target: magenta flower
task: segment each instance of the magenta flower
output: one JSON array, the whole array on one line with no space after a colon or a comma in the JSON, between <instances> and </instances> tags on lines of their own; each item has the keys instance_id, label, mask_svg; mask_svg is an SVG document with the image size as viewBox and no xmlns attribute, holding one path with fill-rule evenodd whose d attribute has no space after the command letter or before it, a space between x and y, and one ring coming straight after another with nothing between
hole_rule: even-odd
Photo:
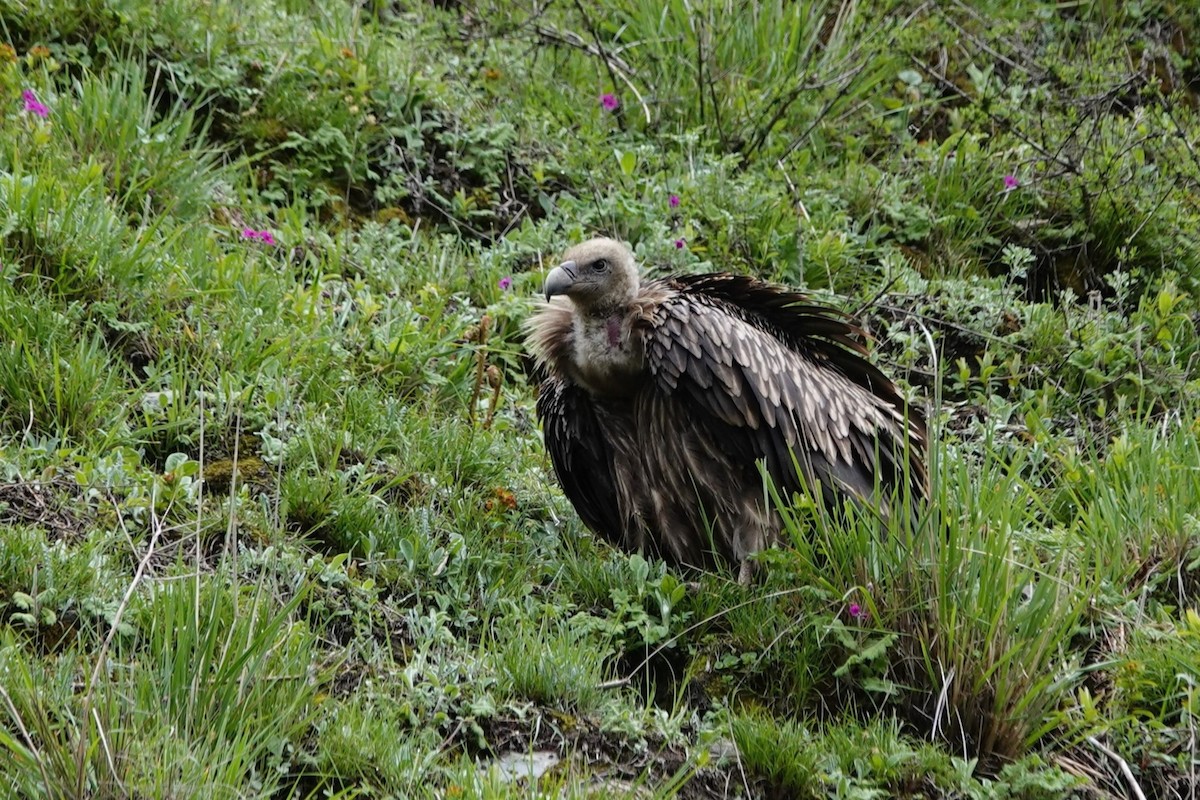
<instances>
[{"instance_id":1,"label":"magenta flower","mask_svg":"<svg viewBox=\"0 0 1200 800\"><path fill-rule=\"evenodd\" d=\"M1020 185L1018 180L1013 174L1008 174L1003 177L1003 185L1006 192L1014 190Z\"/></svg>"},{"instance_id":2,"label":"magenta flower","mask_svg":"<svg viewBox=\"0 0 1200 800\"><path fill-rule=\"evenodd\" d=\"M22 99L24 103L24 110L42 118L48 117L50 113L48 107L41 103L32 89L27 89L22 92Z\"/></svg>"},{"instance_id":3,"label":"magenta flower","mask_svg":"<svg viewBox=\"0 0 1200 800\"><path fill-rule=\"evenodd\" d=\"M686 244L686 240L683 238L679 238L674 241L674 245L676 249L683 249Z\"/></svg>"},{"instance_id":4,"label":"magenta flower","mask_svg":"<svg viewBox=\"0 0 1200 800\"><path fill-rule=\"evenodd\" d=\"M599 101L604 110L611 112L616 110L619 106L619 101L615 95L611 93L604 93L600 95Z\"/></svg>"},{"instance_id":5,"label":"magenta flower","mask_svg":"<svg viewBox=\"0 0 1200 800\"><path fill-rule=\"evenodd\" d=\"M678 208L681 202L679 196L675 194L671 194L669 198L669 207L673 209Z\"/></svg>"},{"instance_id":6,"label":"magenta flower","mask_svg":"<svg viewBox=\"0 0 1200 800\"><path fill-rule=\"evenodd\" d=\"M866 620L868 616L868 612L858 603L851 603L847 610L852 619L858 622L862 622Z\"/></svg>"},{"instance_id":7,"label":"magenta flower","mask_svg":"<svg viewBox=\"0 0 1200 800\"><path fill-rule=\"evenodd\" d=\"M246 228L242 230L241 234L244 239L257 240L269 245L276 245L277 241L271 232L265 229L261 230L257 230L252 228Z\"/></svg>"},{"instance_id":8,"label":"magenta flower","mask_svg":"<svg viewBox=\"0 0 1200 800\"><path fill-rule=\"evenodd\" d=\"M498 285L501 290L506 291L510 290L513 282L512 276L504 276L499 280Z\"/></svg>"}]
</instances>

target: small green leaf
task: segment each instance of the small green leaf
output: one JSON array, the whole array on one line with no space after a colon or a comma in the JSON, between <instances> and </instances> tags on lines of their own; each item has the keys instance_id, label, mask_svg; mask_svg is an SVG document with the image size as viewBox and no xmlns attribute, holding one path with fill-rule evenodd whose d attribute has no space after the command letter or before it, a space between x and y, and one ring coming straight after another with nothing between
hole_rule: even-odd
<instances>
[{"instance_id":1,"label":"small green leaf","mask_svg":"<svg viewBox=\"0 0 1200 800\"><path fill-rule=\"evenodd\" d=\"M632 176L636 167L637 158L635 153L631 152L625 152L618 150L614 151L624 176Z\"/></svg>"},{"instance_id":2,"label":"small green leaf","mask_svg":"<svg viewBox=\"0 0 1200 800\"><path fill-rule=\"evenodd\" d=\"M1165 289L1159 292L1157 299L1157 303L1160 317L1168 317L1172 311L1175 304L1175 297Z\"/></svg>"}]
</instances>

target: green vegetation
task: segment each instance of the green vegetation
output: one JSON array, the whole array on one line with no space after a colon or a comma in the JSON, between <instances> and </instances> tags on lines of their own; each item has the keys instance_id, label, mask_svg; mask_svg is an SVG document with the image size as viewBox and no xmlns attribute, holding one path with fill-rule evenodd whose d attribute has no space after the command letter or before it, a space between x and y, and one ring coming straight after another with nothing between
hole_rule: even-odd
<instances>
[{"instance_id":1,"label":"green vegetation","mask_svg":"<svg viewBox=\"0 0 1200 800\"><path fill-rule=\"evenodd\" d=\"M853 3L672 1L391 3L333 0L0 0L0 782L14 798L305 797L1171 797L1195 792L1200 771L1200 12L1186 2ZM601 232L631 240L650 271L726 269L786 282L862 316L877 340L877 359L931 415L933 502L917 527L886 530L858 509L830 518L803 501L786 514L792 547L763 554L752 587L727 574L682 574L592 540L554 484L537 429L520 325L534 307L544 268L571 242Z\"/></svg>"}]
</instances>

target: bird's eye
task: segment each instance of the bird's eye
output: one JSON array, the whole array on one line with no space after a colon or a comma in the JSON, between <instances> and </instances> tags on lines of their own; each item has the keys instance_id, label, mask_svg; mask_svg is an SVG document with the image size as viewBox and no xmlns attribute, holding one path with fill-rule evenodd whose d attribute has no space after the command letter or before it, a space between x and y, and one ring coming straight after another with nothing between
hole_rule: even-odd
<instances>
[{"instance_id":1,"label":"bird's eye","mask_svg":"<svg viewBox=\"0 0 1200 800\"><path fill-rule=\"evenodd\" d=\"M595 272L603 272L607 270L609 265L607 259L598 259L592 263L592 270Z\"/></svg>"}]
</instances>

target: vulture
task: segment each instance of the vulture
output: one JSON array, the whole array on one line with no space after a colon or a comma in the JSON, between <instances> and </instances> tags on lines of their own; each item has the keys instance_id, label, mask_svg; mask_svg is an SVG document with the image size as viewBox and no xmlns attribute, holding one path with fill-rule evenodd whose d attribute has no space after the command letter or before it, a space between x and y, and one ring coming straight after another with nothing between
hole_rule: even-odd
<instances>
[{"instance_id":1,"label":"vulture","mask_svg":"<svg viewBox=\"0 0 1200 800\"><path fill-rule=\"evenodd\" d=\"M844 313L810 302L804 295L750 277L718 273L641 280L631 248L615 240L600 237L574 246L544 280L546 303L527 323L527 339L540 381L536 408L552 465L566 495L589 530L625 551L647 553L677 565L709 570L727 564L748 580L749 556L779 541L783 522L764 490L764 472L788 500L796 493L820 495L826 507L839 507L847 498L874 506L884 518L898 508L915 508L926 493L926 429L920 413L908 407L895 385L867 360L862 329Z\"/></svg>"}]
</instances>

